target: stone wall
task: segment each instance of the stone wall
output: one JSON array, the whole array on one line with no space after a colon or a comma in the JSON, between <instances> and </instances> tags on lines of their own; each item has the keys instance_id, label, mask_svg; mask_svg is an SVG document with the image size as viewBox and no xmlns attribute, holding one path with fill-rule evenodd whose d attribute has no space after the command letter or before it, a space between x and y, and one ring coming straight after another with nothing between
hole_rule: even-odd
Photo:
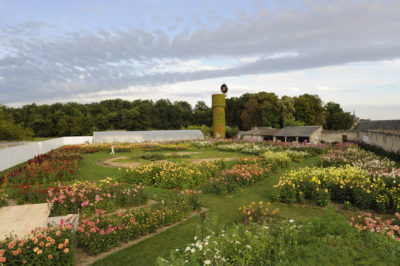
<instances>
[{"instance_id":1,"label":"stone wall","mask_svg":"<svg viewBox=\"0 0 400 266\"><path fill-rule=\"evenodd\" d=\"M343 143L343 139L348 140L346 141L354 140L358 140L358 135L356 131L342 130L343 131L323 130L322 133L321 137L321 141L325 143Z\"/></svg>"},{"instance_id":2,"label":"stone wall","mask_svg":"<svg viewBox=\"0 0 400 266\"><path fill-rule=\"evenodd\" d=\"M391 151L396 152L400 150L400 132L392 132L370 131L361 131L363 132L358 132L358 140L367 143L367 144L379 146L387 151Z\"/></svg>"},{"instance_id":3,"label":"stone wall","mask_svg":"<svg viewBox=\"0 0 400 266\"><path fill-rule=\"evenodd\" d=\"M309 142L313 144L316 144L320 142L322 137L322 127L321 127L313 133L310 137L310 141Z\"/></svg>"},{"instance_id":4,"label":"stone wall","mask_svg":"<svg viewBox=\"0 0 400 266\"><path fill-rule=\"evenodd\" d=\"M243 140L250 141L263 141L263 136L259 136L255 135L256 136L250 135L244 135L243 138Z\"/></svg>"}]
</instances>

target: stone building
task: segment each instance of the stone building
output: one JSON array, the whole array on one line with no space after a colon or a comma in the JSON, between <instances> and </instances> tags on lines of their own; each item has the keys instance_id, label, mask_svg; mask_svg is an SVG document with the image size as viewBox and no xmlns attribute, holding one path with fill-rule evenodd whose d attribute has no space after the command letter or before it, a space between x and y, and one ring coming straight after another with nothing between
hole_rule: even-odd
<instances>
[{"instance_id":1,"label":"stone building","mask_svg":"<svg viewBox=\"0 0 400 266\"><path fill-rule=\"evenodd\" d=\"M277 141L288 142L294 142L294 141L298 142L319 143L321 139L322 130L322 126L295 126L291 127L286 127L281 129L273 135Z\"/></svg>"},{"instance_id":2,"label":"stone building","mask_svg":"<svg viewBox=\"0 0 400 266\"><path fill-rule=\"evenodd\" d=\"M238 133L238 137L245 140L254 141L273 141L274 139L274 134L279 130L274 128L268 127L255 127L248 131L241 131Z\"/></svg>"}]
</instances>

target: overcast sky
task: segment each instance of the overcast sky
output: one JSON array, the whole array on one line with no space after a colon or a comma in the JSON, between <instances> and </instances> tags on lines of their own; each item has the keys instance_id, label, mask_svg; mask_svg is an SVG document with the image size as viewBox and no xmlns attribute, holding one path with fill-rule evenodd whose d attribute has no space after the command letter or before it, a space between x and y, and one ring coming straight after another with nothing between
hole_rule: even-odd
<instances>
[{"instance_id":1,"label":"overcast sky","mask_svg":"<svg viewBox=\"0 0 400 266\"><path fill-rule=\"evenodd\" d=\"M244 93L263 91L274 92L280 96L287 95L294 96L306 93L318 94L324 102L334 101L341 104L344 109L363 118L380 119L400 119L400 0L369 1L331 0L256 1L230 0L151 0L141 1L118 0L100 1L70 0L62 1L0 0L0 103L9 106L19 106L35 102L39 104L72 101L84 103L119 97L127 100L168 98L172 101L185 100L194 105L199 99L211 104L211 94L219 92L219 87L224 81L229 87L228 97L239 96Z\"/></svg>"}]
</instances>

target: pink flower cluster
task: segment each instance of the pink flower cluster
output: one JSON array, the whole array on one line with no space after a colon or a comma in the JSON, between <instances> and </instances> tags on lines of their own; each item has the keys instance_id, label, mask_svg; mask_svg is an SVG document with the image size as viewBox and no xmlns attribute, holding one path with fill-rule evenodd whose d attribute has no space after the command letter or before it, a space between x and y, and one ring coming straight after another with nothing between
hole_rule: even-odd
<instances>
[{"instance_id":1,"label":"pink flower cluster","mask_svg":"<svg viewBox=\"0 0 400 266\"><path fill-rule=\"evenodd\" d=\"M211 189L210 193L221 194L229 194L234 192L240 187L244 187L249 186L261 180L266 172L266 169L262 167L258 164L236 164L230 169L222 171L220 178L210 178L209 182Z\"/></svg>"},{"instance_id":2,"label":"pink flower cluster","mask_svg":"<svg viewBox=\"0 0 400 266\"><path fill-rule=\"evenodd\" d=\"M115 182L105 182L98 184L95 182L84 181L86 182L79 182L72 185L64 185L58 184L57 186L48 188L48 197L47 202L53 204L52 215L60 215L77 212L79 208L84 213L90 214L95 212L96 209L101 209L105 206L109 208L126 207L130 207L134 205L140 205L145 201L145 197L142 184L133 185Z\"/></svg>"},{"instance_id":3,"label":"pink flower cluster","mask_svg":"<svg viewBox=\"0 0 400 266\"><path fill-rule=\"evenodd\" d=\"M377 156L373 153L360 149L357 145L353 144L338 144L331 150L327 153L325 155L321 156L321 160L324 166L330 166L335 165L335 166L348 164L354 166L367 170L369 175L376 178L380 177L384 177L393 180L395 183L397 178L400 178L400 169L396 167L395 162L391 161L386 158L383 159Z\"/></svg>"},{"instance_id":4,"label":"pink flower cluster","mask_svg":"<svg viewBox=\"0 0 400 266\"><path fill-rule=\"evenodd\" d=\"M393 238L400 242L400 226L395 223L397 217L397 223L400 223L400 213L395 213L395 218L385 220L378 216L374 216L370 213L363 212L356 217L352 217L351 220L350 225L356 228L360 231L378 232Z\"/></svg>"}]
</instances>

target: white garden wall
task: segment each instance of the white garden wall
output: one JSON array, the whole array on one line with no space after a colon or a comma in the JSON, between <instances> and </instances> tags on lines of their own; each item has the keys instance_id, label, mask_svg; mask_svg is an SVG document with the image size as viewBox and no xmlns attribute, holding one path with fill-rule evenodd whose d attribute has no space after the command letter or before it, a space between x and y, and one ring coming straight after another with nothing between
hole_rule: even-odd
<instances>
[{"instance_id":1,"label":"white garden wall","mask_svg":"<svg viewBox=\"0 0 400 266\"><path fill-rule=\"evenodd\" d=\"M30 142L22 145L11 147L4 149L0 149L0 171L2 171L31 159L36 156L42 154L46 153L54 149L61 147L65 145L82 144L86 142L92 143L94 137L88 136L80 136L76 137L65 137L53 139L45 141L37 142Z\"/></svg>"},{"instance_id":2,"label":"white garden wall","mask_svg":"<svg viewBox=\"0 0 400 266\"><path fill-rule=\"evenodd\" d=\"M126 143L149 142L175 141L190 140L201 140L205 138L200 130L153 130L151 131L97 131L93 132L93 143Z\"/></svg>"}]
</instances>

